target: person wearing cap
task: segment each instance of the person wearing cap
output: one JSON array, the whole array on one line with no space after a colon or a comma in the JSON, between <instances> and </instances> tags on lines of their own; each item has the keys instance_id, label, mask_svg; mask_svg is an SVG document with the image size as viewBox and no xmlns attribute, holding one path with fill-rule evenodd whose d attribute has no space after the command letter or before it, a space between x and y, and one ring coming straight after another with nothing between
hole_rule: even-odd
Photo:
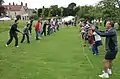
<instances>
[{"instance_id":1,"label":"person wearing cap","mask_svg":"<svg viewBox=\"0 0 120 79\"><path fill-rule=\"evenodd\" d=\"M27 43L30 43L29 36L29 34L30 22L27 22L27 26L24 27L23 32L23 36L21 42L22 44L24 42L25 38L26 35L27 39Z\"/></svg>"},{"instance_id":2,"label":"person wearing cap","mask_svg":"<svg viewBox=\"0 0 120 79\"><path fill-rule=\"evenodd\" d=\"M18 38L17 34L18 36L17 32L21 33L23 32L21 32L17 29L18 25L18 21L17 23L18 19L17 21L16 19L13 25L11 25L9 33L10 38L7 43L6 46L7 48L8 46L12 41L14 37L15 41L15 47L19 47L18 44Z\"/></svg>"}]
</instances>

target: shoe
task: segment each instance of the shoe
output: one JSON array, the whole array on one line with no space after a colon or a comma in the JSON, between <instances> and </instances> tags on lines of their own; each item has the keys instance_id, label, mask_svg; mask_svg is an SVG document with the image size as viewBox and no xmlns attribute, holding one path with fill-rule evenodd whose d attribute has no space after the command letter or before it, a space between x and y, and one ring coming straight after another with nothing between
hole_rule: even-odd
<instances>
[{"instance_id":1,"label":"shoe","mask_svg":"<svg viewBox=\"0 0 120 79\"><path fill-rule=\"evenodd\" d=\"M5 46L8 47L7 43Z\"/></svg>"},{"instance_id":2,"label":"shoe","mask_svg":"<svg viewBox=\"0 0 120 79\"><path fill-rule=\"evenodd\" d=\"M41 40L42 40L41 36L40 39Z\"/></svg>"},{"instance_id":3,"label":"shoe","mask_svg":"<svg viewBox=\"0 0 120 79\"><path fill-rule=\"evenodd\" d=\"M108 74L111 75L112 75L112 73L111 69L108 69Z\"/></svg>"},{"instance_id":4,"label":"shoe","mask_svg":"<svg viewBox=\"0 0 120 79\"><path fill-rule=\"evenodd\" d=\"M20 46L14 46L18 48Z\"/></svg>"},{"instance_id":5,"label":"shoe","mask_svg":"<svg viewBox=\"0 0 120 79\"><path fill-rule=\"evenodd\" d=\"M108 74L111 75L112 75L112 73L111 69L108 69ZM103 69L103 73L106 73L104 71Z\"/></svg>"},{"instance_id":6,"label":"shoe","mask_svg":"<svg viewBox=\"0 0 120 79\"><path fill-rule=\"evenodd\" d=\"M96 56L98 54L92 54Z\"/></svg>"},{"instance_id":7,"label":"shoe","mask_svg":"<svg viewBox=\"0 0 120 79\"><path fill-rule=\"evenodd\" d=\"M109 78L109 77L108 73L103 73L105 74L99 75L99 77L104 78Z\"/></svg>"}]
</instances>

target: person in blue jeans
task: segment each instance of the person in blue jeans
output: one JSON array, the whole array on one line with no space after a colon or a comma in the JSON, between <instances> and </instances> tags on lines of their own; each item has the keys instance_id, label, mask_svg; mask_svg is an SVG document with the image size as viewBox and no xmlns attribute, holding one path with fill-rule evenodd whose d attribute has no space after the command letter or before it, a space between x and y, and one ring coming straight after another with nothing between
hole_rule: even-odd
<instances>
[{"instance_id":1,"label":"person in blue jeans","mask_svg":"<svg viewBox=\"0 0 120 79\"><path fill-rule=\"evenodd\" d=\"M95 32L93 32L95 42L94 43L92 48L93 54L94 55L98 55L99 53L98 47L101 45L102 45L102 41L100 36Z\"/></svg>"}]
</instances>

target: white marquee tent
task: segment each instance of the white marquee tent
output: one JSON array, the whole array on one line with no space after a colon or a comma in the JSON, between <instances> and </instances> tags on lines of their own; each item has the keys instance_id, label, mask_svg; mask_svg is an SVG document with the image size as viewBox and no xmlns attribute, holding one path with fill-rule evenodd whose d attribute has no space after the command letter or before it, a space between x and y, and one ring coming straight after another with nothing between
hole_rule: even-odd
<instances>
[{"instance_id":1,"label":"white marquee tent","mask_svg":"<svg viewBox=\"0 0 120 79\"><path fill-rule=\"evenodd\" d=\"M7 21L11 20L11 18L5 17L1 18L0 17L0 21Z\"/></svg>"},{"instance_id":2,"label":"white marquee tent","mask_svg":"<svg viewBox=\"0 0 120 79\"><path fill-rule=\"evenodd\" d=\"M66 21L64 22L72 21L74 21L72 20L76 18L73 16L68 16L64 18L63 17L62 22Z\"/></svg>"}]
</instances>

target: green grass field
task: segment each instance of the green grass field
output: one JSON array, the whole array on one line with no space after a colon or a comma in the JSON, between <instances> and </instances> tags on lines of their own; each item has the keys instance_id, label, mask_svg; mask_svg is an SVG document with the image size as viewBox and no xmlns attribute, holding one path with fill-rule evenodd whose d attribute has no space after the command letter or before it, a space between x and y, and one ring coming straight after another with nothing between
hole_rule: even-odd
<instances>
[{"instance_id":1,"label":"green grass field","mask_svg":"<svg viewBox=\"0 0 120 79\"><path fill-rule=\"evenodd\" d=\"M32 34L31 38L30 36L31 44L27 44L26 42L22 44L19 44L20 47L19 48L15 48L14 45L14 40L8 48L5 47L5 44L9 38L8 33L9 26L11 22L0 22L0 79L102 79L97 76L102 73L102 69L103 67L102 62L105 53L104 46L100 47L100 55L98 56L93 56L91 51L89 48L89 47L84 48L83 45L83 41L80 39L78 31L78 28L71 27L69 28L61 28L59 32L56 33L51 35L52 36L43 37L43 39L38 41L35 40L35 34ZM119 55L118 53L117 58L114 62L113 71L113 75L109 77L111 78L109 79L120 79L120 61L119 63L120 57L120 53ZM119 49L120 47L120 32L118 32L118 37ZM20 24L19 28L21 28L26 23L20 22ZM21 39L21 36L23 35L19 34L19 43Z\"/></svg>"}]
</instances>

